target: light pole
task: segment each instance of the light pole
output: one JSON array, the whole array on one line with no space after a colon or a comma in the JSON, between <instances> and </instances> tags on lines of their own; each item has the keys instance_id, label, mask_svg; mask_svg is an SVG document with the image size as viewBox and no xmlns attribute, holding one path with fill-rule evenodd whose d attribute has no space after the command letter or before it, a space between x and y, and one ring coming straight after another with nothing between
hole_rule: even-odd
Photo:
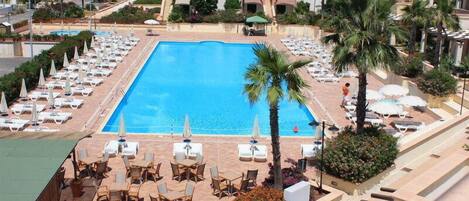
<instances>
[{"instance_id":1,"label":"light pole","mask_svg":"<svg viewBox=\"0 0 469 201\"><path fill-rule=\"evenodd\" d=\"M462 111L464 106L464 98L465 94L466 80L467 75L468 77L467 71L468 73L468 69L464 69L463 82L462 96L461 99L460 114L461 115L462 115Z\"/></svg>"},{"instance_id":2,"label":"light pole","mask_svg":"<svg viewBox=\"0 0 469 201\"><path fill-rule=\"evenodd\" d=\"M32 7L31 0L28 1L29 7L29 13L30 11L29 18L29 30L30 28L29 32L30 52L30 57L33 58L33 31L32 24L33 26L32 17L33 13L32 11Z\"/></svg>"}]
</instances>

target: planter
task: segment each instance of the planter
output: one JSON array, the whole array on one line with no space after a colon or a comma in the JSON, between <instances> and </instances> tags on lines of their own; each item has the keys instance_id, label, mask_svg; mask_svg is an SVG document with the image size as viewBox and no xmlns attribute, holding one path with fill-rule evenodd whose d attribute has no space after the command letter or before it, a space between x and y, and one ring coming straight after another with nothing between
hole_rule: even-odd
<instances>
[{"instance_id":1,"label":"planter","mask_svg":"<svg viewBox=\"0 0 469 201\"><path fill-rule=\"evenodd\" d=\"M71 188L73 197L81 197L81 196L83 192L83 181L79 179L75 179L70 182L70 184Z\"/></svg>"},{"instance_id":2,"label":"planter","mask_svg":"<svg viewBox=\"0 0 469 201\"><path fill-rule=\"evenodd\" d=\"M427 99L428 103L428 107L433 108L440 108L442 106L443 102L447 101L448 99L448 97L442 97L430 95L429 94Z\"/></svg>"}]
</instances>

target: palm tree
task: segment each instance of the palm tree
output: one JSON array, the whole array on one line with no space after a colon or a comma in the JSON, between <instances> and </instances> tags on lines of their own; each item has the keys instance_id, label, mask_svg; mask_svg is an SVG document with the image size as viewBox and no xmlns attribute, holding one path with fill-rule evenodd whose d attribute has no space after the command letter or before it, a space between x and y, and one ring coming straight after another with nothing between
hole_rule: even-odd
<instances>
[{"instance_id":1,"label":"palm tree","mask_svg":"<svg viewBox=\"0 0 469 201\"><path fill-rule=\"evenodd\" d=\"M432 22L433 26L436 26L437 30L437 41L435 49L434 64L437 68L440 60L442 41L447 29L459 30L460 28L459 23L459 19L457 15L453 14L453 9L456 1L450 0L436 0L434 8L434 12L432 12L433 18Z\"/></svg>"},{"instance_id":2,"label":"palm tree","mask_svg":"<svg viewBox=\"0 0 469 201\"><path fill-rule=\"evenodd\" d=\"M401 10L405 13L402 16L402 21L407 24L410 25L410 33L408 43L408 47L409 55L411 56L414 54L415 50L416 39L417 29L419 27L424 27L424 29L429 24L431 17L432 19L432 14L431 9L427 7L429 1L425 0L414 0L412 4L405 7Z\"/></svg>"},{"instance_id":3,"label":"palm tree","mask_svg":"<svg viewBox=\"0 0 469 201\"><path fill-rule=\"evenodd\" d=\"M265 96L269 105L270 117L270 123L273 159L274 184L274 188L279 189L283 189L281 170L281 164L280 143L278 117L279 107L280 101L286 97L290 100L302 103L304 99L304 97L301 90L308 86L299 75L297 70L306 65L310 61L296 61L292 63L288 63L284 55L275 49L265 44L257 44L252 48L257 58L256 63L250 65L245 74L245 78L247 82L244 87L244 92L248 97L251 104L258 102L261 96Z\"/></svg>"},{"instance_id":4,"label":"palm tree","mask_svg":"<svg viewBox=\"0 0 469 201\"><path fill-rule=\"evenodd\" d=\"M394 64L400 63L400 59L398 51L390 43L390 37L393 33L398 40L404 38L404 33L398 25L390 18L391 8L394 4L394 0L334 0L333 14L328 14L322 25L336 32L323 38L324 42L336 44L333 50L333 63L337 72L341 72L354 66L358 71L358 80L359 84L358 88L357 107L356 113L357 117L356 126L356 132L362 134L365 122L367 77L367 73L376 68L387 68Z\"/></svg>"}]
</instances>

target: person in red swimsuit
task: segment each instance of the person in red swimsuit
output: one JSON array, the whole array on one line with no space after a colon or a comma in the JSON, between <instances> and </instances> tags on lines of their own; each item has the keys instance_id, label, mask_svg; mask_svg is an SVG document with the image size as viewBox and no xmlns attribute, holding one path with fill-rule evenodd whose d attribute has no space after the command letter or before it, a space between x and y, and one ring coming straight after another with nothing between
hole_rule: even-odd
<instances>
[{"instance_id":1,"label":"person in red swimsuit","mask_svg":"<svg viewBox=\"0 0 469 201\"><path fill-rule=\"evenodd\" d=\"M343 87L342 85L342 91L343 97L341 105L342 107L346 105L344 104L346 104L348 100L349 92L350 83L346 83Z\"/></svg>"}]
</instances>

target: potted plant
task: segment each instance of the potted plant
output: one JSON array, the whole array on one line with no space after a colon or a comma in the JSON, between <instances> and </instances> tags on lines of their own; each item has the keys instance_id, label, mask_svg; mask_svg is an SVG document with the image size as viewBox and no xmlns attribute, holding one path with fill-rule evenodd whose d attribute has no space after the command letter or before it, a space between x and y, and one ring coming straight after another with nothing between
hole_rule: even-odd
<instances>
[{"instance_id":1,"label":"potted plant","mask_svg":"<svg viewBox=\"0 0 469 201\"><path fill-rule=\"evenodd\" d=\"M456 93L457 85L457 80L447 71L443 69L433 69L427 72L420 78L418 80L417 84L419 89L423 91L424 93L428 94L428 103L429 107L436 108L440 107L443 102L447 100L450 95Z\"/></svg>"},{"instance_id":2,"label":"potted plant","mask_svg":"<svg viewBox=\"0 0 469 201\"><path fill-rule=\"evenodd\" d=\"M72 192L73 197L81 197L81 196L83 192L83 181L81 179L77 178L73 179L70 183L70 185Z\"/></svg>"}]
</instances>

